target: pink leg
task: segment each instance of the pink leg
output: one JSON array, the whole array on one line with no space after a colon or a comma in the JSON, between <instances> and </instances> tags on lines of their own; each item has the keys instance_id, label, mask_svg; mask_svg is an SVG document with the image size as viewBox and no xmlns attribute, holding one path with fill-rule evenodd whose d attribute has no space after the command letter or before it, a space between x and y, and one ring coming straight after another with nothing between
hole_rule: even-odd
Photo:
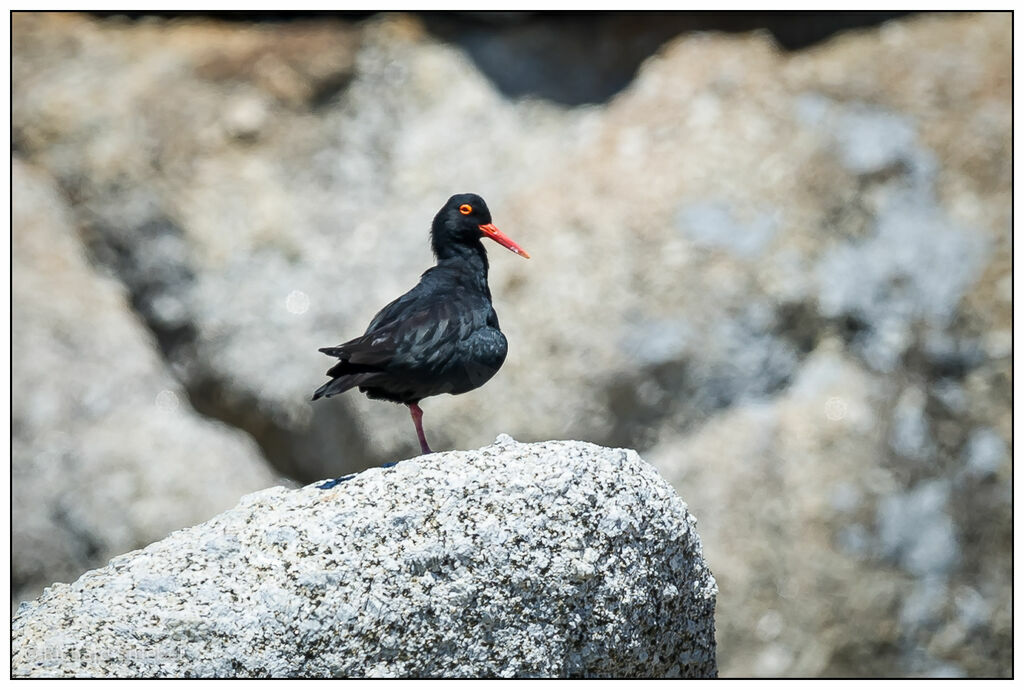
<instances>
[{"instance_id":1,"label":"pink leg","mask_svg":"<svg viewBox=\"0 0 1024 690\"><path fill-rule=\"evenodd\" d=\"M433 452L428 446L422 426L422 417L423 413L418 404L407 404L417 432L419 442L421 447L421 451L425 454L429 454Z\"/></svg>"}]
</instances>

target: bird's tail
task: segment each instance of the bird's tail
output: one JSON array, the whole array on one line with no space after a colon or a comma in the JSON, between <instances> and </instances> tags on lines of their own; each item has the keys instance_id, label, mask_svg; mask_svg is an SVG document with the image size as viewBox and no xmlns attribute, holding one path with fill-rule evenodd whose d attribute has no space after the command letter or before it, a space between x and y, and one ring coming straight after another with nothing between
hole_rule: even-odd
<instances>
[{"instance_id":1,"label":"bird's tail","mask_svg":"<svg viewBox=\"0 0 1024 690\"><path fill-rule=\"evenodd\" d=\"M319 388L314 393L312 399L314 401L323 397L330 397L342 393L363 383L370 377L366 374L351 374L336 377Z\"/></svg>"},{"instance_id":2,"label":"bird's tail","mask_svg":"<svg viewBox=\"0 0 1024 690\"><path fill-rule=\"evenodd\" d=\"M315 391L312 400L316 400L322 397L331 397L363 384L374 377L380 374L380 370L361 346L361 338L333 347L319 348L320 352L340 359L325 373L333 379ZM351 361L354 353L363 360L355 363Z\"/></svg>"}]
</instances>

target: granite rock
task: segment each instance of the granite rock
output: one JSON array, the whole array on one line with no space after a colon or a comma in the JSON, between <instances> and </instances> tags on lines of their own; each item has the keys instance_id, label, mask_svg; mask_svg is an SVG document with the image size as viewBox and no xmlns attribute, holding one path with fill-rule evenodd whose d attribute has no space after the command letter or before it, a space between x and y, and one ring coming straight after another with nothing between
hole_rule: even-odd
<instances>
[{"instance_id":1,"label":"granite rock","mask_svg":"<svg viewBox=\"0 0 1024 690\"><path fill-rule=\"evenodd\" d=\"M694 520L675 491L634 452L571 441L523 445L501 435L493 445L474 451L437 453L362 472L325 490L314 484L294 491L278 487L244 497L236 508L88 573L71 585L56 585L18 610L13 624L14 676L207 677L647 677L716 675L714 613L717 585L704 561Z\"/></svg>"}]
</instances>

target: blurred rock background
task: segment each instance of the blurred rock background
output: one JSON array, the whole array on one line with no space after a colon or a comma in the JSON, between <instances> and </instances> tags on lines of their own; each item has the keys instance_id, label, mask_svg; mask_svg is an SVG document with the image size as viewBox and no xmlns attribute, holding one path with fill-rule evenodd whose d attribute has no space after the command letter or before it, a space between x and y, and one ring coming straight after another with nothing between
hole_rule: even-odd
<instances>
[{"instance_id":1,"label":"blurred rock background","mask_svg":"<svg viewBox=\"0 0 1024 690\"><path fill-rule=\"evenodd\" d=\"M491 288L511 352L499 376L473 394L426 401L426 431L435 447L477 448L504 431L520 440L575 439L637 448L688 500L720 588L717 635L722 676L1009 676L1011 672L1011 14L736 14L548 15L524 13L333 16L140 16L15 13L12 18L13 256L13 602L233 505L241 494L280 482L306 482L417 454L406 410L350 394L311 406L308 399L331 362L316 350L359 334L377 309L411 286L431 261L426 234L433 214L451 193L475 190L487 199L498 225L533 255L527 262L492 246Z\"/></svg>"}]
</instances>

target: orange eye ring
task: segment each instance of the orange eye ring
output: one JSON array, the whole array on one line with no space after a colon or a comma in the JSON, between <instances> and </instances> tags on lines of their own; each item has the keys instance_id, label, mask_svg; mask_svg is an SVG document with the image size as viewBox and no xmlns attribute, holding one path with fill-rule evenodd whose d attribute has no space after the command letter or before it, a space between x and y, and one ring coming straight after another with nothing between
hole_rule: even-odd
<instances>
[{"instance_id":1,"label":"orange eye ring","mask_svg":"<svg viewBox=\"0 0 1024 690\"><path fill-rule=\"evenodd\" d=\"M468 215L472 213L473 209L471 205L467 204L462 204L459 208L459 212L464 215Z\"/></svg>"}]
</instances>

